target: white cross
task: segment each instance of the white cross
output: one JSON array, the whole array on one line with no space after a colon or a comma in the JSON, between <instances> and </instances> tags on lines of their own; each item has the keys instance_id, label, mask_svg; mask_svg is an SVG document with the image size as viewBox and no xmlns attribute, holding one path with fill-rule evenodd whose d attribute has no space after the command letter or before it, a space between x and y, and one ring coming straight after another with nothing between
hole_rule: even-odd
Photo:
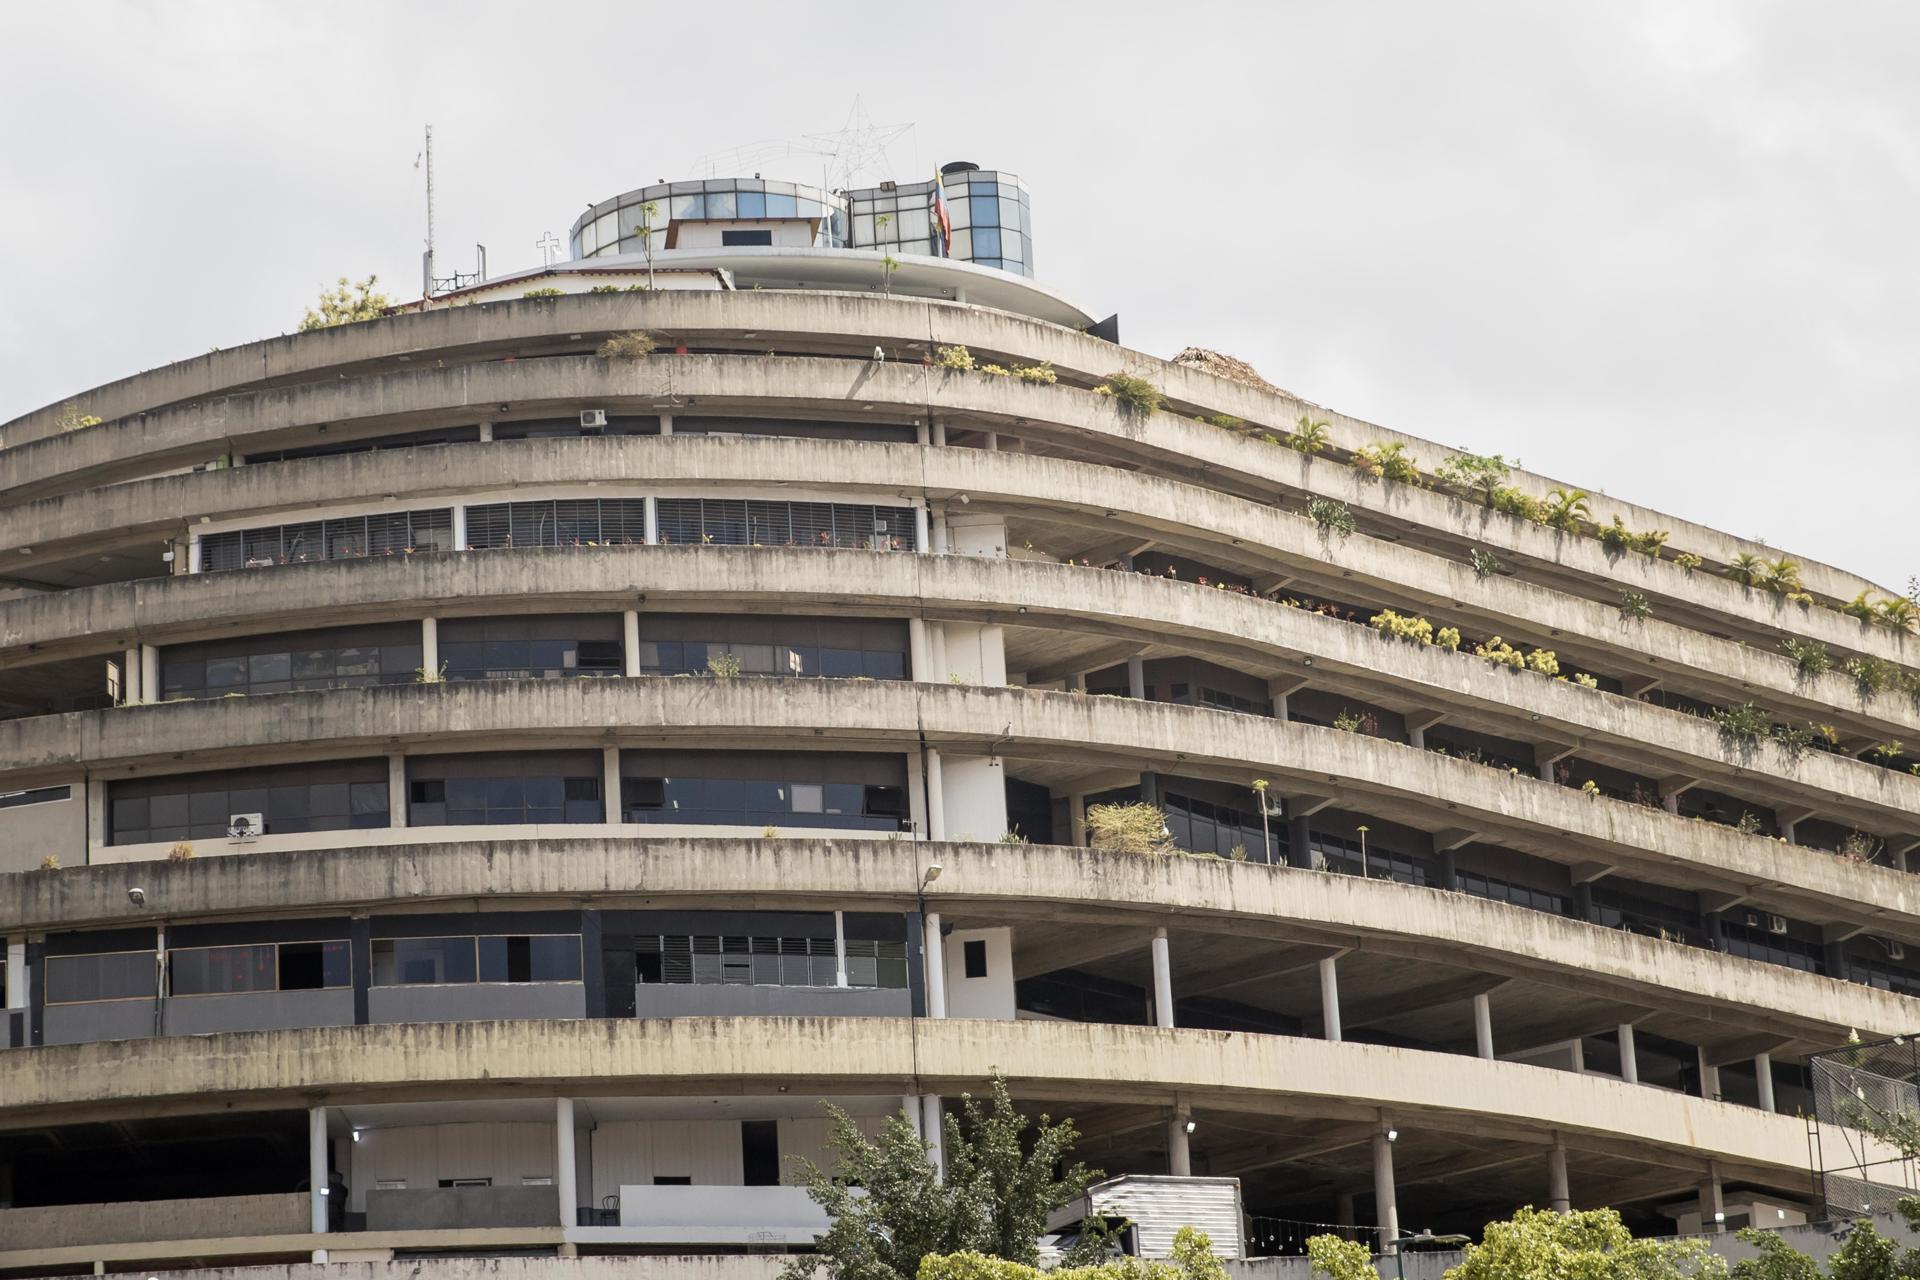
<instances>
[{"instance_id":1,"label":"white cross","mask_svg":"<svg viewBox=\"0 0 1920 1280\"><path fill-rule=\"evenodd\" d=\"M556 255L563 247L562 242L550 231L546 231L536 245L543 253L543 265L548 266L552 265Z\"/></svg>"}]
</instances>

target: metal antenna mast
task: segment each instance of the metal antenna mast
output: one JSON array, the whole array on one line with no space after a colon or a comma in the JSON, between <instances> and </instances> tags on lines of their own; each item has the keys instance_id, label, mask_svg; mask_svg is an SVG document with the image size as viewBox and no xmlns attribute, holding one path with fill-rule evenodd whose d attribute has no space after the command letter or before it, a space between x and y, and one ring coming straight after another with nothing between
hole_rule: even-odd
<instances>
[{"instance_id":1,"label":"metal antenna mast","mask_svg":"<svg viewBox=\"0 0 1920 1280\"><path fill-rule=\"evenodd\" d=\"M425 125L425 142L424 151L427 224L426 245L423 262L423 298L432 299L435 287L434 270L435 219L434 214L433 140L432 125Z\"/></svg>"}]
</instances>

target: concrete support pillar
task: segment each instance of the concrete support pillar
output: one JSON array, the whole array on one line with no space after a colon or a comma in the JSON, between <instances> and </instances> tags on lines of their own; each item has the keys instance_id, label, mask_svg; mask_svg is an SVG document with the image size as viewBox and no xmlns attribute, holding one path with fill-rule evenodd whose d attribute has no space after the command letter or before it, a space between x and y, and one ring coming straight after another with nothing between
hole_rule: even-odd
<instances>
[{"instance_id":1,"label":"concrete support pillar","mask_svg":"<svg viewBox=\"0 0 1920 1280\"><path fill-rule=\"evenodd\" d=\"M313 1233L321 1234L329 1231L329 1172L326 1107L314 1106L309 1109L309 1170L310 1228Z\"/></svg>"},{"instance_id":2,"label":"concrete support pillar","mask_svg":"<svg viewBox=\"0 0 1920 1280\"><path fill-rule=\"evenodd\" d=\"M923 952L926 975L928 1017L939 1019L947 1016L946 989L943 939L941 933L941 917L939 912L927 912L923 920Z\"/></svg>"},{"instance_id":3,"label":"concrete support pillar","mask_svg":"<svg viewBox=\"0 0 1920 1280\"><path fill-rule=\"evenodd\" d=\"M921 678L926 683L946 684L953 673L949 664L944 624L937 621L927 622L927 631L930 669L926 676Z\"/></svg>"},{"instance_id":4,"label":"concrete support pillar","mask_svg":"<svg viewBox=\"0 0 1920 1280\"><path fill-rule=\"evenodd\" d=\"M923 421L917 421L915 425L916 433L916 443L922 446L930 445L930 430L928 424Z\"/></svg>"},{"instance_id":5,"label":"concrete support pillar","mask_svg":"<svg viewBox=\"0 0 1920 1280\"><path fill-rule=\"evenodd\" d=\"M844 912L836 909L835 914L835 957L836 961L835 982L836 987L845 989L850 985L847 966L846 940L844 928Z\"/></svg>"},{"instance_id":6,"label":"concrete support pillar","mask_svg":"<svg viewBox=\"0 0 1920 1280\"><path fill-rule=\"evenodd\" d=\"M1473 998L1473 1014L1477 1057L1492 1060L1495 1056L1490 1009L1490 999L1487 993L1478 993Z\"/></svg>"},{"instance_id":7,"label":"concrete support pillar","mask_svg":"<svg viewBox=\"0 0 1920 1280\"><path fill-rule=\"evenodd\" d=\"M489 444L493 439L493 423L489 422L478 423L478 441Z\"/></svg>"},{"instance_id":8,"label":"concrete support pillar","mask_svg":"<svg viewBox=\"0 0 1920 1280\"><path fill-rule=\"evenodd\" d=\"M5 940L6 964L4 998L4 1007L11 1010L27 1008L31 1002L28 987L27 947L24 937L11 937Z\"/></svg>"},{"instance_id":9,"label":"concrete support pillar","mask_svg":"<svg viewBox=\"0 0 1920 1280\"><path fill-rule=\"evenodd\" d=\"M915 526L915 550L922 553L931 552L931 530L928 510L923 506L914 508Z\"/></svg>"},{"instance_id":10,"label":"concrete support pillar","mask_svg":"<svg viewBox=\"0 0 1920 1280\"><path fill-rule=\"evenodd\" d=\"M1373 1167L1376 1207L1375 1217L1378 1234L1377 1254L1398 1253L1396 1241L1400 1235L1393 1164L1393 1144L1388 1135L1389 1130L1384 1124L1373 1136Z\"/></svg>"},{"instance_id":11,"label":"concrete support pillar","mask_svg":"<svg viewBox=\"0 0 1920 1280\"><path fill-rule=\"evenodd\" d=\"M1678 815L1679 809L1679 795L1677 791L1664 794L1662 798L1663 805L1669 813Z\"/></svg>"},{"instance_id":12,"label":"concrete support pillar","mask_svg":"<svg viewBox=\"0 0 1920 1280\"><path fill-rule=\"evenodd\" d=\"M1701 1184L1699 1191L1699 1210L1701 1221L1701 1231L1709 1233L1723 1233L1725 1229L1723 1189L1716 1162L1710 1162L1707 1180Z\"/></svg>"},{"instance_id":13,"label":"concrete support pillar","mask_svg":"<svg viewBox=\"0 0 1920 1280\"><path fill-rule=\"evenodd\" d=\"M1756 1077L1759 1108L1768 1113L1776 1113L1776 1104L1772 1071L1771 1053L1763 1052L1755 1055L1753 1060Z\"/></svg>"},{"instance_id":14,"label":"concrete support pillar","mask_svg":"<svg viewBox=\"0 0 1920 1280\"><path fill-rule=\"evenodd\" d=\"M1137 655L1127 659L1127 670L1129 697L1136 700L1145 700L1147 695L1144 680L1144 665L1142 659Z\"/></svg>"},{"instance_id":15,"label":"concrete support pillar","mask_svg":"<svg viewBox=\"0 0 1920 1280\"><path fill-rule=\"evenodd\" d=\"M1700 1080L1700 1096L1704 1099L1717 1099L1721 1093L1718 1067L1709 1063L1705 1048L1697 1048L1697 1061Z\"/></svg>"},{"instance_id":16,"label":"concrete support pillar","mask_svg":"<svg viewBox=\"0 0 1920 1280\"><path fill-rule=\"evenodd\" d=\"M1289 701L1289 695L1285 693L1272 694L1271 701L1273 718L1283 722L1290 720Z\"/></svg>"},{"instance_id":17,"label":"concrete support pillar","mask_svg":"<svg viewBox=\"0 0 1920 1280\"><path fill-rule=\"evenodd\" d=\"M121 666L121 701L123 705L140 705L144 700L142 696L141 670L138 647L127 649L123 652Z\"/></svg>"},{"instance_id":18,"label":"concrete support pillar","mask_svg":"<svg viewBox=\"0 0 1920 1280\"><path fill-rule=\"evenodd\" d=\"M1176 1108L1168 1122L1169 1174L1178 1177L1191 1177L1192 1171L1188 1125L1191 1115L1183 1109Z\"/></svg>"},{"instance_id":19,"label":"concrete support pillar","mask_svg":"<svg viewBox=\"0 0 1920 1280\"><path fill-rule=\"evenodd\" d=\"M161 701L162 691L159 670L159 650L157 646L142 643L139 647L141 678L141 696L143 702L152 703Z\"/></svg>"},{"instance_id":20,"label":"concrete support pillar","mask_svg":"<svg viewBox=\"0 0 1920 1280\"><path fill-rule=\"evenodd\" d=\"M674 416L670 413L663 413L659 415L660 433L661 437L673 437L675 430Z\"/></svg>"},{"instance_id":21,"label":"concrete support pillar","mask_svg":"<svg viewBox=\"0 0 1920 1280\"><path fill-rule=\"evenodd\" d=\"M1424 727L1409 725L1407 730L1409 743L1414 748L1424 750L1425 746Z\"/></svg>"},{"instance_id":22,"label":"concrete support pillar","mask_svg":"<svg viewBox=\"0 0 1920 1280\"><path fill-rule=\"evenodd\" d=\"M1175 1027L1173 995L1171 983L1169 942L1166 928L1157 928L1151 944L1155 1025L1162 1028L1171 1028Z\"/></svg>"},{"instance_id":23,"label":"concrete support pillar","mask_svg":"<svg viewBox=\"0 0 1920 1280\"><path fill-rule=\"evenodd\" d=\"M1548 1194L1549 1206L1554 1213L1567 1214L1571 1212L1570 1195L1565 1145L1557 1133L1548 1156Z\"/></svg>"},{"instance_id":24,"label":"concrete support pillar","mask_svg":"<svg viewBox=\"0 0 1920 1280\"><path fill-rule=\"evenodd\" d=\"M1071 843L1076 847L1086 847L1088 839L1085 810L1086 806L1086 795L1078 793L1069 793L1067 800Z\"/></svg>"},{"instance_id":25,"label":"concrete support pillar","mask_svg":"<svg viewBox=\"0 0 1920 1280\"><path fill-rule=\"evenodd\" d=\"M1000 447L998 433L991 431L985 432L984 443L984 448L988 451L998 451Z\"/></svg>"},{"instance_id":26,"label":"concrete support pillar","mask_svg":"<svg viewBox=\"0 0 1920 1280\"><path fill-rule=\"evenodd\" d=\"M930 1145L928 1155L943 1181L945 1172L943 1111L940 1096L932 1094L921 1096L921 1131L923 1139Z\"/></svg>"},{"instance_id":27,"label":"concrete support pillar","mask_svg":"<svg viewBox=\"0 0 1920 1280\"><path fill-rule=\"evenodd\" d=\"M430 676L439 676L440 670L437 618L429 615L421 618L422 670Z\"/></svg>"},{"instance_id":28,"label":"concrete support pillar","mask_svg":"<svg viewBox=\"0 0 1920 1280\"><path fill-rule=\"evenodd\" d=\"M1536 769L1538 778L1552 783L1555 779L1555 761L1545 760L1538 763Z\"/></svg>"},{"instance_id":29,"label":"concrete support pillar","mask_svg":"<svg viewBox=\"0 0 1920 1280\"><path fill-rule=\"evenodd\" d=\"M457 551L467 550L470 545L468 535L465 504L455 503L451 509L452 535L453 548Z\"/></svg>"},{"instance_id":30,"label":"concrete support pillar","mask_svg":"<svg viewBox=\"0 0 1920 1280\"><path fill-rule=\"evenodd\" d=\"M602 761L603 823L618 824L624 819L621 810L621 749L614 745L605 745L602 750Z\"/></svg>"},{"instance_id":31,"label":"concrete support pillar","mask_svg":"<svg viewBox=\"0 0 1920 1280\"><path fill-rule=\"evenodd\" d=\"M554 1136L555 1140L555 1183L561 1224L564 1231L577 1225L579 1199L577 1185L574 1103L570 1097L555 1098Z\"/></svg>"},{"instance_id":32,"label":"concrete support pillar","mask_svg":"<svg viewBox=\"0 0 1920 1280\"><path fill-rule=\"evenodd\" d=\"M1781 836L1788 845L1797 845L1796 823L1789 821L1780 821L1778 824Z\"/></svg>"},{"instance_id":33,"label":"concrete support pillar","mask_svg":"<svg viewBox=\"0 0 1920 1280\"><path fill-rule=\"evenodd\" d=\"M202 551L200 538L197 533L189 533L186 561L187 560L187 573L198 573L202 571L201 562ZM455 508L455 519L459 520L459 509Z\"/></svg>"},{"instance_id":34,"label":"concrete support pillar","mask_svg":"<svg viewBox=\"0 0 1920 1280\"><path fill-rule=\"evenodd\" d=\"M658 545L660 541L658 510L658 499L653 496L646 496L643 501L643 537L646 545Z\"/></svg>"},{"instance_id":35,"label":"concrete support pillar","mask_svg":"<svg viewBox=\"0 0 1920 1280\"><path fill-rule=\"evenodd\" d=\"M984 625L979 631L979 647L981 667L981 685L1010 686L1010 677L1005 668L1005 651L1004 628L998 625Z\"/></svg>"},{"instance_id":36,"label":"concrete support pillar","mask_svg":"<svg viewBox=\"0 0 1920 1280\"><path fill-rule=\"evenodd\" d=\"M1621 1079L1627 1083L1638 1083L1639 1079L1634 1025L1630 1023L1623 1023L1618 1026L1619 1053L1621 1064Z\"/></svg>"},{"instance_id":37,"label":"concrete support pillar","mask_svg":"<svg viewBox=\"0 0 1920 1280\"><path fill-rule=\"evenodd\" d=\"M945 421L933 418L930 422L932 436L931 443L935 446L944 448L947 444L947 431Z\"/></svg>"},{"instance_id":38,"label":"concrete support pillar","mask_svg":"<svg viewBox=\"0 0 1920 1280\"><path fill-rule=\"evenodd\" d=\"M394 753L387 756L389 803L389 827L395 829L404 829L407 825L408 816L407 809L408 792L404 754Z\"/></svg>"},{"instance_id":39,"label":"concrete support pillar","mask_svg":"<svg viewBox=\"0 0 1920 1280\"><path fill-rule=\"evenodd\" d=\"M909 678L916 682L929 682L931 677L931 654L927 623L923 618L909 618Z\"/></svg>"},{"instance_id":40,"label":"concrete support pillar","mask_svg":"<svg viewBox=\"0 0 1920 1280\"><path fill-rule=\"evenodd\" d=\"M642 674L639 648L640 644L639 610L625 610L623 614L623 675L636 678Z\"/></svg>"},{"instance_id":41,"label":"concrete support pillar","mask_svg":"<svg viewBox=\"0 0 1920 1280\"><path fill-rule=\"evenodd\" d=\"M945 841L948 837L944 801L943 769L940 754L937 749L929 747L925 751L925 771L927 799L929 838L936 841Z\"/></svg>"},{"instance_id":42,"label":"concrete support pillar","mask_svg":"<svg viewBox=\"0 0 1920 1280\"><path fill-rule=\"evenodd\" d=\"M1337 973L1337 959L1330 956L1319 960L1318 965L1325 1040L1336 1042L1342 1041Z\"/></svg>"},{"instance_id":43,"label":"concrete support pillar","mask_svg":"<svg viewBox=\"0 0 1920 1280\"><path fill-rule=\"evenodd\" d=\"M94 859L94 851L105 847L107 838L107 789L104 780L92 779L85 784L87 797L87 838L88 844L87 861L91 863Z\"/></svg>"},{"instance_id":44,"label":"concrete support pillar","mask_svg":"<svg viewBox=\"0 0 1920 1280\"><path fill-rule=\"evenodd\" d=\"M935 554L948 554L951 548L949 528L945 513L934 513L931 517L931 548Z\"/></svg>"}]
</instances>

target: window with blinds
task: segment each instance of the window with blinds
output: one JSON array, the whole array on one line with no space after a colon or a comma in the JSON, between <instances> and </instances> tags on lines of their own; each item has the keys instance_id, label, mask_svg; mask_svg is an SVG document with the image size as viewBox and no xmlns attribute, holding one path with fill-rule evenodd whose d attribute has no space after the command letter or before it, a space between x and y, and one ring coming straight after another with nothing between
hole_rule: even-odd
<instances>
[{"instance_id":1,"label":"window with blinds","mask_svg":"<svg viewBox=\"0 0 1920 1280\"><path fill-rule=\"evenodd\" d=\"M200 567L203 572L377 556L388 556L453 550L451 509L428 509L270 526L208 535L200 539Z\"/></svg>"},{"instance_id":2,"label":"window with blinds","mask_svg":"<svg viewBox=\"0 0 1920 1280\"><path fill-rule=\"evenodd\" d=\"M675 499L658 500L660 542L668 544L699 545L809 546L890 551L915 551L915 524L913 508L855 504L718 499Z\"/></svg>"},{"instance_id":3,"label":"window with blinds","mask_svg":"<svg viewBox=\"0 0 1920 1280\"><path fill-rule=\"evenodd\" d=\"M756 985L794 987L833 987L837 985L834 939L728 935L644 935L634 939L637 981L642 984L716 985ZM907 984L905 941L846 939L848 981L851 987L904 989Z\"/></svg>"},{"instance_id":4,"label":"window with blinds","mask_svg":"<svg viewBox=\"0 0 1920 1280\"><path fill-rule=\"evenodd\" d=\"M614 499L572 499L473 505L466 509L466 544L473 549L631 544L645 543L645 500L640 498Z\"/></svg>"}]
</instances>

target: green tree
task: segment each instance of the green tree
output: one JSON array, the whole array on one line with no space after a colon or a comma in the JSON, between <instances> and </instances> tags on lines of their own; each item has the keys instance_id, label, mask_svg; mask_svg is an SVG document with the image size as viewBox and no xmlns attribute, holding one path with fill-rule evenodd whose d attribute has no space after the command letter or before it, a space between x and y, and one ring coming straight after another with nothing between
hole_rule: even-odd
<instances>
[{"instance_id":1,"label":"green tree","mask_svg":"<svg viewBox=\"0 0 1920 1280\"><path fill-rule=\"evenodd\" d=\"M299 326L300 333L376 319L393 305L386 295L373 291L378 277L371 275L361 282L353 283L346 277L339 277L336 288L322 292L316 306L308 308Z\"/></svg>"},{"instance_id":2,"label":"green tree","mask_svg":"<svg viewBox=\"0 0 1920 1280\"><path fill-rule=\"evenodd\" d=\"M1727 1275L1726 1264L1701 1241L1664 1242L1634 1239L1615 1210L1605 1209L1564 1214L1529 1207L1518 1211L1511 1220L1488 1224L1481 1245L1467 1245L1464 1262L1446 1272L1446 1280L1717 1280Z\"/></svg>"},{"instance_id":3,"label":"green tree","mask_svg":"<svg viewBox=\"0 0 1920 1280\"><path fill-rule=\"evenodd\" d=\"M1309 1238L1306 1243L1311 1275L1329 1280L1378 1280L1378 1273L1373 1264L1370 1250L1363 1244L1328 1234Z\"/></svg>"},{"instance_id":4,"label":"green tree","mask_svg":"<svg viewBox=\"0 0 1920 1280\"><path fill-rule=\"evenodd\" d=\"M1731 1270L1732 1280L1822 1280L1821 1270L1810 1257L1791 1248L1776 1233L1745 1228L1737 1233L1739 1239L1760 1250L1760 1258L1739 1261Z\"/></svg>"},{"instance_id":5,"label":"green tree","mask_svg":"<svg viewBox=\"0 0 1920 1280\"><path fill-rule=\"evenodd\" d=\"M1510 466L1502 455L1477 455L1469 453L1456 453L1445 460L1435 470L1434 475L1440 482L1465 494L1479 497L1488 508L1494 507L1496 494L1505 486L1510 473Z\"/></svg>"},{"instance_id":6,"label":"green tree","mask_svg":"<svg viewBox=\"0 0 1920 1280\"><path fill-rule=\"evenodd\" d=\"M837 1167L830 1171L802 1157L794 1162L811 1198L826 1211L831 1224L817 1244L831 1280L914 1280L927 1256L974 1253L1031 1266L1038 1262L1037 1241L1051 1212L1067 1204L1100 1175L1078 1163L1066 1165L1077 1135L1071 1120L1031 1122L1014 1109L1003 1079L996 1076L986 1102L964 1094L959 1115L947 1114L943 1126L948 1175L944 1182L929 1155L931 1148L901 1115L888 1116L878 1137L869 1139L846 1113L829 1105ZM803 1256L787 1266L784 1280L812 1280L816 1259ZM1096 1231L1067 1262L1098 1255L1105 1242Z\"/></svg>"},{"instance_id":7,"label":"green tree","mask_svg":"<svg viewBox=\"0 0 1920 1280\"><path fill-rule=\"evenodd\" d=\"M1070 1265L1048 1271L972 1251L923 1257L916 1280L1227 1280L1226 1268L1212 1252L1210 1238L1190 1225L1181 1227L1176 1233L1168 1261L1121 1257L1091 1265ZM1378 1280L1369 1267L1365 1280Z\"/></svg>"}]
</instances>

